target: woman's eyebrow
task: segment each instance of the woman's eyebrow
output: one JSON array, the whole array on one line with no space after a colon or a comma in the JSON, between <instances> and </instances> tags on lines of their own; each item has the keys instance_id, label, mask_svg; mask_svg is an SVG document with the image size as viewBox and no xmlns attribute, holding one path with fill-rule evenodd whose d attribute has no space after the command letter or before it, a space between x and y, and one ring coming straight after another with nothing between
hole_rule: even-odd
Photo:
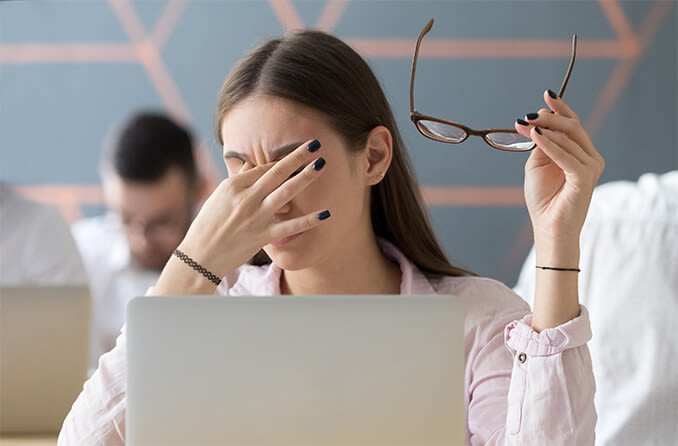
<instances>
[{"instance_id":1,"label":"woman's eyebrow","mask_svg":"<svg viewBox=\"0 0 678 446\"><path fill-rule=\"evenodd\" d=\"M284 144L273 149L269 152L269 156L271 161L278 161L293 151L303 143L303 141L298 141L300 142L295 142ZM224 159L234 158L253 164L251 160L247 154L242 153L235 151L229 151L224 154Z\"/></svg>"},{"instance_id":2,"label":"woman's eyebrow","mask_svg":"<svg viewBox=\"0 0 678 446\"><path fill-rule=\"evenodd\" d=\"M303 141L297 141L299 142L294 142L282 145L275 148L271 150L269 154L271 161L277 161L281 159L293 151L303 143Z\"/></svg>"}]
</instances>

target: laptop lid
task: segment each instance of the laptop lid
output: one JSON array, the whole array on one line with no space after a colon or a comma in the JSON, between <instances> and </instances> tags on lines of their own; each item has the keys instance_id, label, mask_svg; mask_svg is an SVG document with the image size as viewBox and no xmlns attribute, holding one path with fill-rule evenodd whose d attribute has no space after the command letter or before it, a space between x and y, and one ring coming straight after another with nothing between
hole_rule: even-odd
<instances>
[{"instance_id":1,"label":"laptop lid","mask_svg":"<svg viewBox=\"0 0 678 446\"><path fill-rule=\"evenodd\" d=\"M87 286L1 286L0 291L0 433L55 433L59 431L64 419L81 390L87 376L90 317L90 294Z\"/></svg>"},{"instance_id":2,"label":"laptop lid","mask_svg":"<svg viewBox=\"0 0 678 446\"><path fill-rule=\"evenodd\" d=\"M127 309L128 382L126 431L128 445L220 444L225 445L460 445L464 443L464 316L461 301L451 296L307 296L233 297L221 296L143 297L132 300Z\"/></svg>"}]
</instances>

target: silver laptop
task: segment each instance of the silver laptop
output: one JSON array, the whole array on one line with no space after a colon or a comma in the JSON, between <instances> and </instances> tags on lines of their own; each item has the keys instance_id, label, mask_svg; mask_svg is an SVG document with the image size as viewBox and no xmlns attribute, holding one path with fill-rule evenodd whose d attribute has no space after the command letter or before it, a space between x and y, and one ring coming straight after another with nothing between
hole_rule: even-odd
<instances>
[{"instance_id":1,"label":"silver laptop","mask_svg":"<svg viewBox=\"0 0 678 446\"><path fill-rule=\"evenodd\" d=\"M127 445L366 445L442 446L464 444L464 316L461 301L451 296L292 296L256 297L188 296L184 297L144 297L133 299L127 307L128 379L126 425Z\"/></svg>"},{"instance_id":2,"label":"silver laptop","mask_svg":"<svg viewBox=\"0 0 678 446\"><path fill-rule=\"evenodd\" d=\"M57 433L61 427L64 419L82 388L87 376L90 315L90 294L87 286L32 286L4 287L0 288L0 430L1 434L14 433Z\"/></svg>"}]
</instances>

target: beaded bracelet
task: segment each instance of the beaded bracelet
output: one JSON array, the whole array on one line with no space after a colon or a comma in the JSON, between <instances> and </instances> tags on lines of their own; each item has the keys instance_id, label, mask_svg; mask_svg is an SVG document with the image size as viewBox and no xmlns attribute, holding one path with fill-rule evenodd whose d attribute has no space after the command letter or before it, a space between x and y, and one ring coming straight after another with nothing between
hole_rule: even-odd
<instances>
[{"instance_id":1,"label":"beaded bracelet","mask_svg":"<svg viewBox=\"0 0 678 446\"><path fill-rule=\"evenodd\" d=\"M203 266L199 264L187 255L178 249L175 249L173 254L187 264L192 268L197 271L213 283L219 285L221 281L219 277L212 273L207 270Z\"/></svg>"}]
</instances>

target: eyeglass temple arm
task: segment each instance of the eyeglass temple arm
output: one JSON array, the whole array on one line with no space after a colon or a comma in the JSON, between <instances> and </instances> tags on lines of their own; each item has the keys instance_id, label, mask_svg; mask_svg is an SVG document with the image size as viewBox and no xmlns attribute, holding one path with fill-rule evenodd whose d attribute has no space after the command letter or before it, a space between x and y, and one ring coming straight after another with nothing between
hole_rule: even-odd
<instances>
[{"instance_id":1,"label":"eyeglass temple arm","mask_svg":"<svg viewBox=\"0 0 678 446\"><path fill-rule=\"evenodd\" d=\"M417 60L421 42L423 38L432 28L434 21L433 17L427 24L418 37L413 60L410 85L410 111L411 113L415 111L414 102L414 96L413 94ZM564 92L570 77L576 57L576 52L577 36L576 34L572 36L572 52L570 62L564 79L558 93L558 97L562 98Z\"/></svg>"},{"instance_id":2,"label":"eyeglass temple arm","mask_svg":"<svg viewBox=\"0 0 678 446\"><path fill-rule=\"evenodd\" d=\"M559 90L558 95L559 98L562 98L564 92L570 77L574 64L576 56L577 35L576 34L572 36L572 52L570 62L564 79Z\"/></svg>"},{"instance_id":3,"label":"eyeglass temple arm","mask_svg":"<svg viewBox=\"0 0 678 446\"><path fill-rule=\"evenodd\" d=\"M412 67L410 87L410 111L411 113L415 111L414 104L414 98L413 94L415 74L416 70L416 66L418 58L418 54L421 42L423 38L431 29L435 19L432 18L425 27L420 34L418 38L415 50Z\"/></svg>"}]
</instances>

